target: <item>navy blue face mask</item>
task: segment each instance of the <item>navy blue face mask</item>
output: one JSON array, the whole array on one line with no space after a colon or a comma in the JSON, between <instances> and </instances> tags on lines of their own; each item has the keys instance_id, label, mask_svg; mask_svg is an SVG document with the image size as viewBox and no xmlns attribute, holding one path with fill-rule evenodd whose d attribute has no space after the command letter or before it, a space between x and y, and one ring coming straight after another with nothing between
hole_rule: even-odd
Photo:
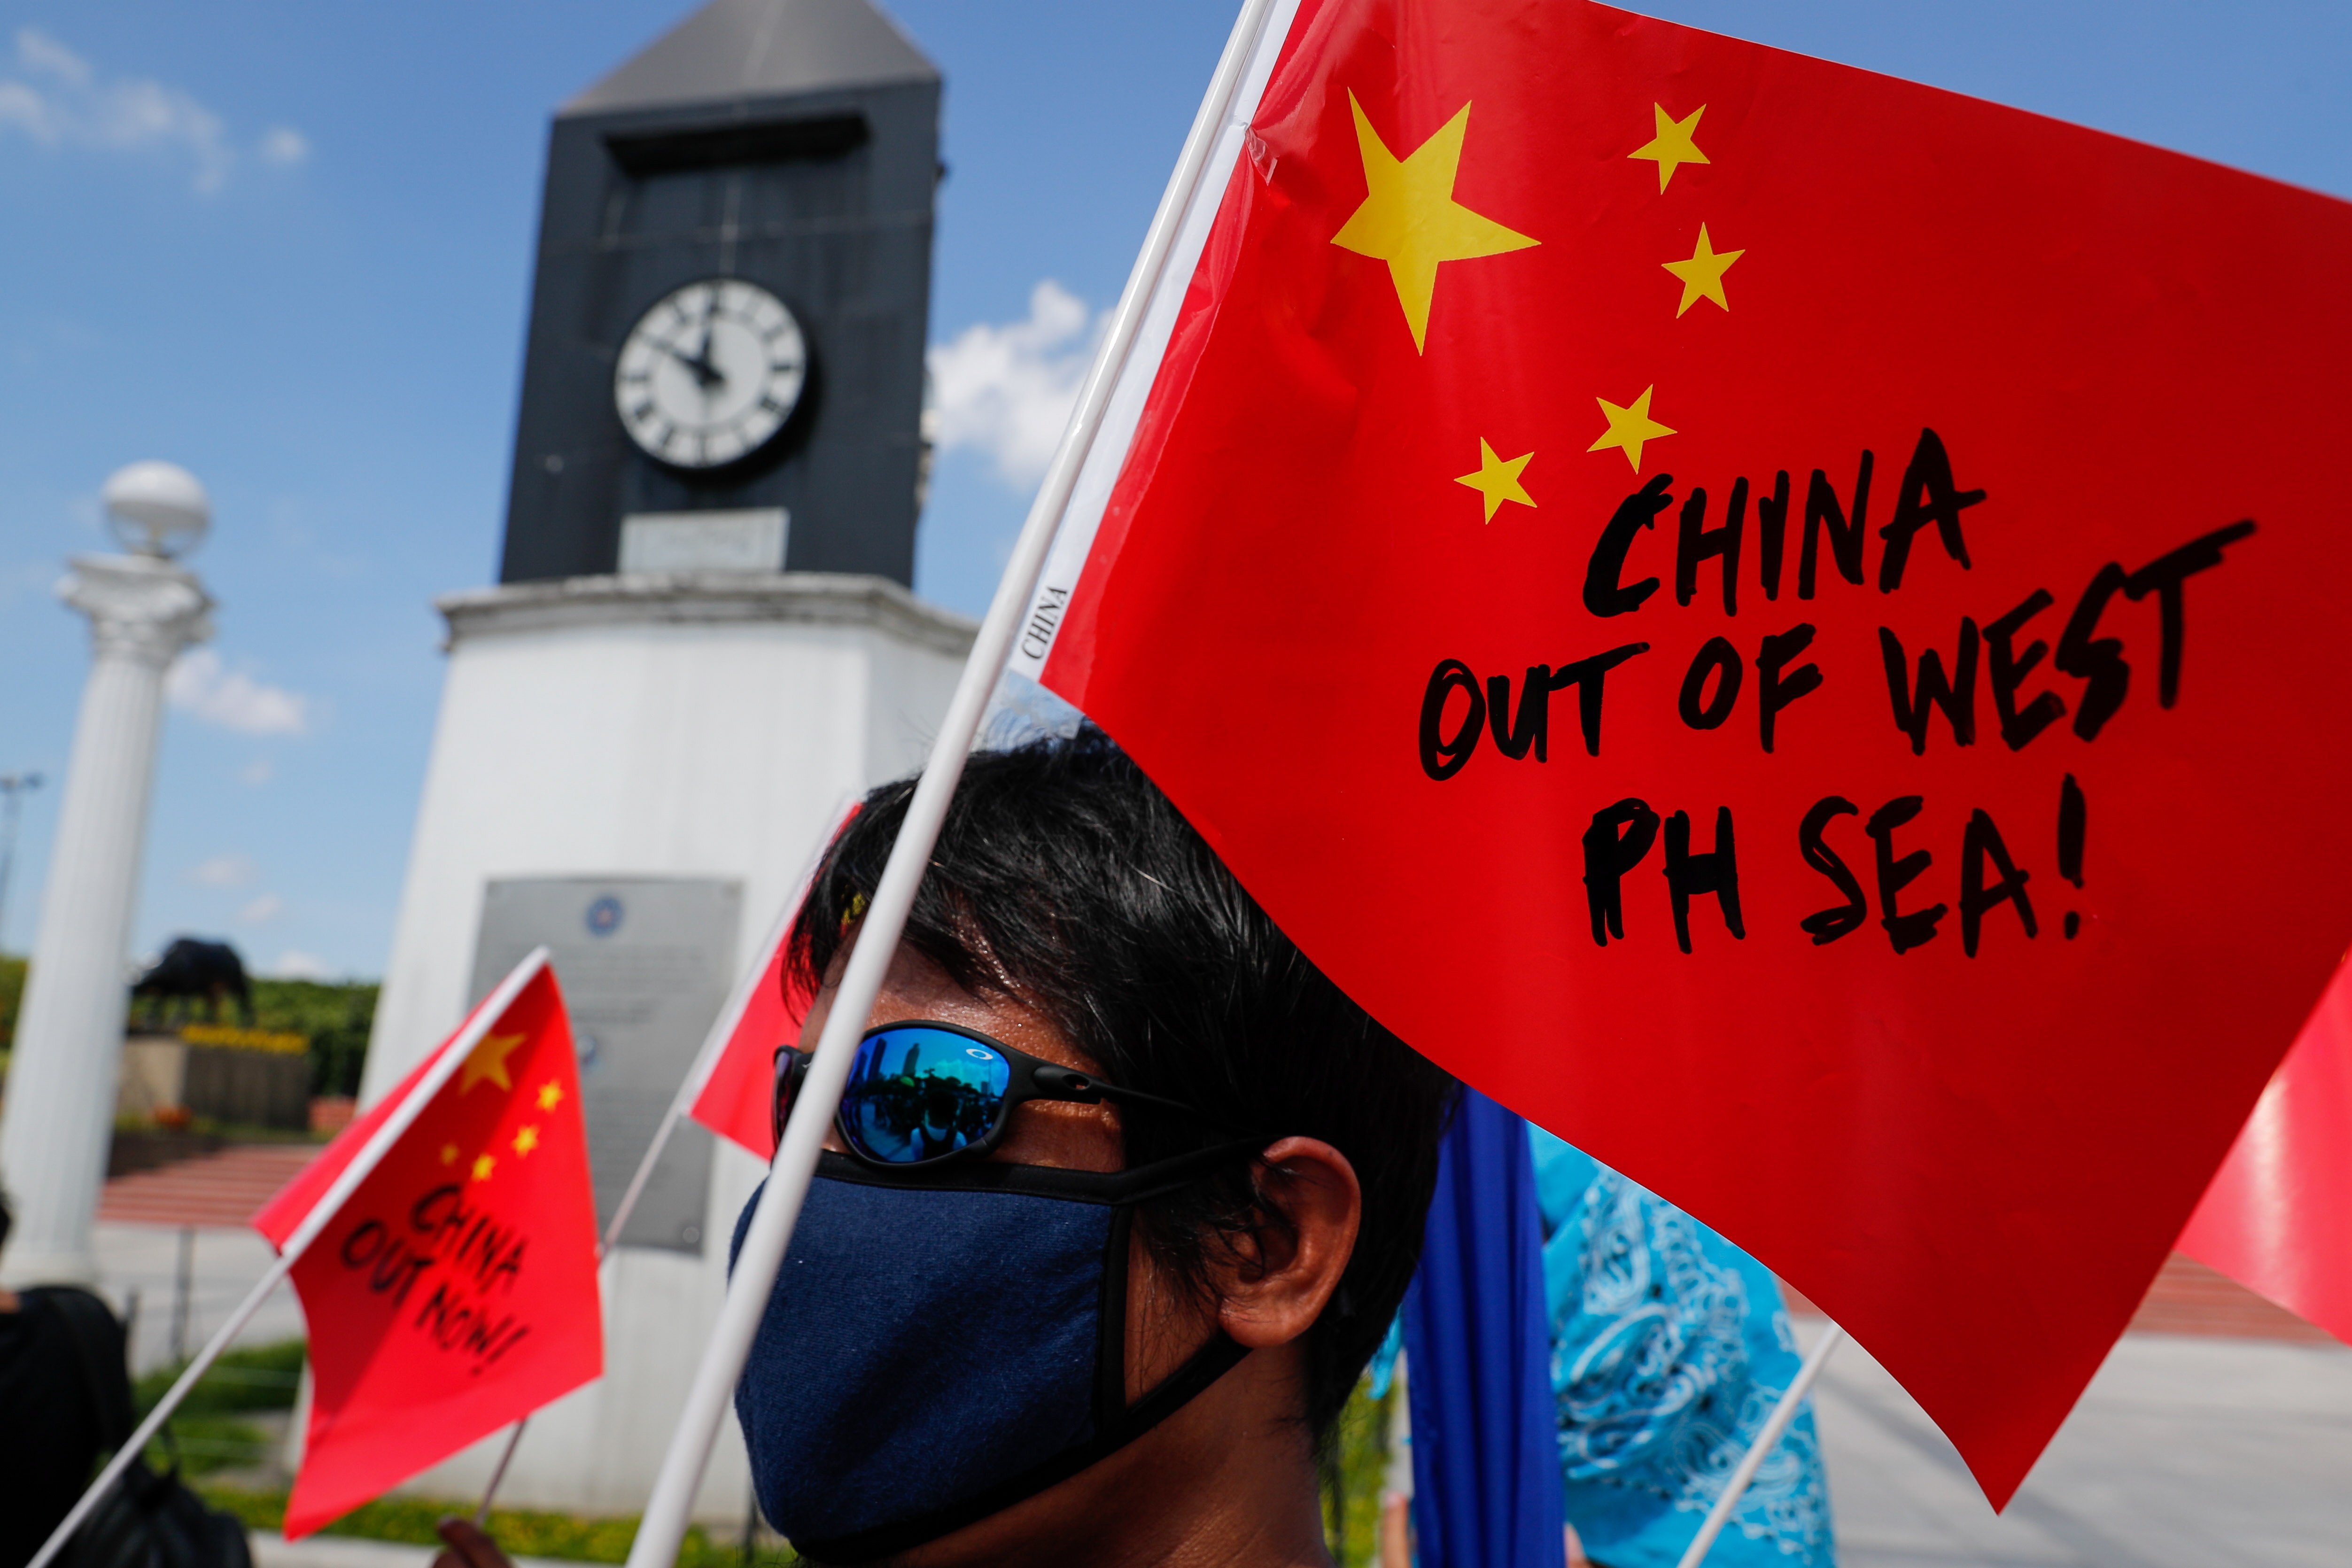
<instances>
[{"instance_id":1,"label":"navy blue face mask","mask_svg":"<svg viewBox=\"0 0 2352 1568\"><path fill-rule=\"evenodd\" d=\"M880 1171L836 1152L824 1154L736 1393L759 1502L768 1520L803 1553L826 1562L858 1563L903 1551L997 1512L1067 1478L1140 1436L1211 1384L1247 1352L1219 1331L1159 1387L1130 1407L1124 1397L1128 1247L1135 1207L1235 1158L1240 1147L1214 1149L1113 1174L981 1162L916 1172ZM735 1226L739 1250L757 1194Z\"/></svg>"}]
</instances>

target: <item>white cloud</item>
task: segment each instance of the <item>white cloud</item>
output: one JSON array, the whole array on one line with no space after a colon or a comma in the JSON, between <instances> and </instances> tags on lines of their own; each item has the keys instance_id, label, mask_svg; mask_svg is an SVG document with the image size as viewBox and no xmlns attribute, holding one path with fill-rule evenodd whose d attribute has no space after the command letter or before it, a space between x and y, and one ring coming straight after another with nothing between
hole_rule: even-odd
<instances>
[{"instance_id":1,"label":"white cloud","mask_svg":"<svg viewBox=\"0 0 2352 1568\"><path fill-rule=\"evenodd\" d=\"M257 154L265 163L279 166L293 166L308 161L311 149L309 141L300 132L290 126L274 126L264 133L257 145Z\"/></svg>"},{"instance_id":2,"label":"white cloud","mask_svg":"<svg viewBox=\"0 0 2352 1568\"><path fill-rule=\"evenodd\" d=\"M201 647L184 653L173 666L166 679L166 695L173 705L207 723L246 734L299 734L308 730L312 706L310 698L257 681L246 672L227 670L216 651Z\"/></svg>"},{"instance_id":3,"label":"white cloud","mask_svg":"<svg viewBox=\"0 0 2352 1568\"><path fill-rule=\"evenodd\" d=\"M268 977L278 979L320 981L330 979L330 968L323 960L312 954L297 950L289 949L280 952Z\"/></svg>"},{"instance_id":4,"label":"white cloud","mask_svg":"<svg viewBox=\"0 0 2352 1568\"><path fill-rule=\"evenodd\" d=\"M267 756L257 758L237 772L239 782L257 788L267 784L274 777L274 761Z\"/></svg>"},{"instance_id":5,"label":"white cloud","mask_svg":"<svg viewBox=\"0 0 2352 1568\"><path fill-rule=\"evenodd\" d=\"M241 854L229 853L213 857L200 863L188 872L189 880L200 886L226 889L247 886L256 879L258 869L250 858Z\"/></svg>"},{"instance_id":6,"label":"white cloud","mask_svg":"<svg viewBox=\"0 0 2352 1568\"><path fill-rule=\"evenodd\" d=\"M259 924L269 921L282 910L284 901L275 893L264 893L247 903L235 917L239 922L249 924Z\"/></svg>"},{"instance_id":7,"label":"white cloud","mask_svg":"<svg viewBox=\"0 0 2352 1568\"><path fill-rule=\"evenodd\" d=\"M64 43L35 27L23 27L16 35L16 74L0 77L0 128L13 129L46 148L73 147L125 152L161 150L183 155L192 164L194 188L207 195L223 187L237 157L222 118L188 92L149 78L107 77ZM309 143L299 132L280 125L265 132L257 148L263 162L284 166L308 157Z\"/></svg>"},{"instance_id":8,"label":"white cloud","mask_svg":"<svg viewBox=\"0 0 2352 1568\"><path fill-rule=\"evenodd\" d=\"M1032 293L1028 319L1003 324L975 323L928 354L938 415L938 447L943 452L968 447L989 454L1004 481L1021 489L1039 482L1057 445L1108 313L1090 317L1085 303L1056 282L1046 279Z\"/></svg>"},{"instance_id":9,"label":"white cloud","mask_svg":"<svg viewBox=\"0 0 2352 1568\"><path fill-rule=\"evenodd\" d=\"M19 61L31 70L54 77L71 86L86 88L91 84L93 72L88 63L61 43L35 28L27 27L18 30L17 42Z\"/></svg>"}]
</instances>

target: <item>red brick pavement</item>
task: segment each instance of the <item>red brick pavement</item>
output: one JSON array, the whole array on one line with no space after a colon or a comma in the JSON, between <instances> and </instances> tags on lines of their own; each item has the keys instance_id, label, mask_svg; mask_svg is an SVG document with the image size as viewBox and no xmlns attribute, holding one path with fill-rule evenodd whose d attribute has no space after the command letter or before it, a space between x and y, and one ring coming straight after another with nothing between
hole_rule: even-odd
<instances>
[{"instance_id":1,"label":"red brick pavement","mask_svg":"<svg viewBox=\"0 0 2352 1568\"><path fill-rule=\"evenodd\" d=\"M321 1151L318 1144L289 1143L235 1145L212 1154L113 1178L103 1185L99 1216L101 1220L173 1226L245 1226L252 1215Z\"/></svg>"}]
</instances>

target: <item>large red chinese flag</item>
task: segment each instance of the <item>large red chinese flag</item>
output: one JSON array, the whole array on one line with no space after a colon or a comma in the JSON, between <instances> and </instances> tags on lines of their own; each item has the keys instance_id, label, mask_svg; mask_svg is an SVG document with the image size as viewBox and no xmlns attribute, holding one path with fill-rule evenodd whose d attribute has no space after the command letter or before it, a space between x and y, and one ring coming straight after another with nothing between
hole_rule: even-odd
<instances>
[{"instance_id":1,"label":"large red chinese flag","mask_svg":"<svg viewBox=\"0 0 2352 1568\"><path fill-rule=\"evenodd\" d=\"M2262 1097L2178 1242L2180 1249L2352 1344L2352 968L2338 973Z\"/></svg>"},{"instance_id":2,"label":"large red chinese flag","mask_svg":"<svg viewBox=\"0 0 2352 1568\"><path fill-rule=\"evenodd\" d=\"M1083 479L1016 655L1125 744L1313 959L1398 1034L1478 1087L1721 1229L1816 1300L1899 1376L2005 1501L2118 1334L2352 934L2352 663L2339 648L2352 542L2340 456L2352 448L2352 206L2026 113L1591 5L1498 0L1297 0L1278 18L1106 433Z\"/></svg>"},{"instance_id":3,"label":"large red chinese flag","mask_svg":"<svg viewBox=\"0 0 2352 1568\"><path fill-rule=\"evenodd\" d=\"M464 1026L254 1217L255 1227L282 1247L330 1186L408 1096L426 1088L443 1055L478 1038L418 1116L344 1203L291 1270L309 1327L313 1394L301 1467L289 1500L284 1530L290 1539L308 1533L440 1459L602 1374L603 1351L593 1201L572 1036L553 973L543 967L484 1030Z\"/></svg>"},{"instance_id":4,"label":"large red chinese flag","mask_svg":"<svg viewBox=\"0 0 2352 1568\"><path fill-rule=\"evenodd\" d=\"M787 960L789 940L824 852L857 813L860 803L853 802L839 815L768 940L755 978L721 1016L725 1031L709 1076L690 1104L689 1115L698 1123L764 1160L772 1160L775 1150L772 1119L775 1053L780 1047L796 1043L815 991L792 974Z\"/></svg>"}]
</instances>

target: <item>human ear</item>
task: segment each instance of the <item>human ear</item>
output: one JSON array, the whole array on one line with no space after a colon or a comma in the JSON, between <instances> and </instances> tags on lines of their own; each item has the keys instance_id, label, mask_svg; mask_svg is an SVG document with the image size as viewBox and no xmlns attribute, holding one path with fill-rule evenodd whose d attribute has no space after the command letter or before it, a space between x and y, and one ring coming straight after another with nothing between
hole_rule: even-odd
<instances>
[{"instance_id":1,"label":"human ear","mask_svg":"<svg viewBox=\"0 0 2352 1568\"><path fill-rule=\"evenodd\" d=\"M1291 1136L1263 1151L1259 1194L1263 1205L1278 1213L1267 1215L1253 1246L1244 1246L1225 1268L1219 1269L1219 1325L1234 1342L1249 1349L1273 1348L1298 1339L1315 1322L1338 1285L1350 1258L1360 1220L1361 1191L1350 1162L1334 1147L1318 1140Z\"/></svg>"}]
</instances>

